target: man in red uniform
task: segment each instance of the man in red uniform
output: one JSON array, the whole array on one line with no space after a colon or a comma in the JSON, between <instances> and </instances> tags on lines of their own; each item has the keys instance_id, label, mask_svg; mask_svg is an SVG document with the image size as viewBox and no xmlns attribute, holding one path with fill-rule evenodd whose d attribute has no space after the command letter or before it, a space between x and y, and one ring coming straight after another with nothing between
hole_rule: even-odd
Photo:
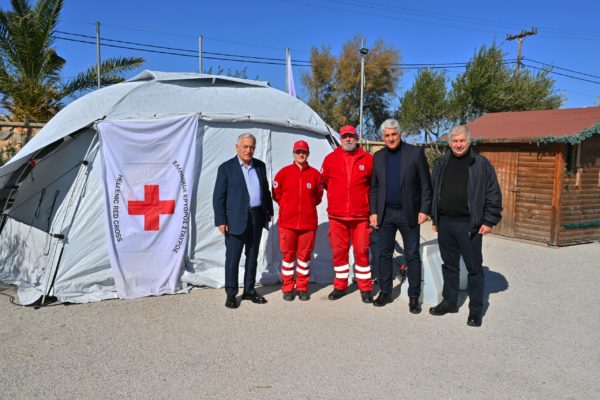
<instances>
[{"instance_id":1,"label":"man in red uniform","mask_svg":"<svg viewBox=\"0 0 600 400\"><path fill-rule=\"evenodd\" d=\"M322 181L327 192L328 206L327 210L330 224L329 235L333 256L333 264L335 273L334 284L334 289L329 296L329 300L336 300L343 297L346 293L350 268L349 263L349 248L351 242L353 247L355 260L354 273L363 303L372 303L372 280L369 259L370 230L369 223L369 193L373 158L371 154L361 149L357 142L357 135L354 127L348 125L340 128L341 145L325 158L322 168Z\"/></svg>"},{"instance_id":2,"label":"man in red uniform","mask_svg":"<svg viewBox=\"0 0 600 400\"><path fill-rule=\"evenodd\" d=\"M316 207L322 200L323 190L320 173L308 165L309 147L307 142L300 140L293 145L293 163L283 168L276 174L273 184L273 198L279 205L279 216L278 220L280 245L282 256L282 263L281 272L283 299L291 302L294 298L293 290L295 285L300 301L309 301L308 286L310 276L309 269L311 257L314 246L318 220ZM294 282L294 264L297 260L296 274L297 278Z\"/></svg>"}]
</instances>

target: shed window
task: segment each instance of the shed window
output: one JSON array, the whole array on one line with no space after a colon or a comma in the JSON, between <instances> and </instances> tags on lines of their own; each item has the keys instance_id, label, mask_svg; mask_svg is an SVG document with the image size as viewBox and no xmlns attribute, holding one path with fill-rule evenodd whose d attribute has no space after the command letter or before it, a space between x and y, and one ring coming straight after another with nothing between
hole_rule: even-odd
<instances>
[{"instance_id":1,"label":"shed window","mask_svg":"<svg viewBox=\"0 0 600 400\"><path fill-rule=\"evenodd\" d=\"M582 179L583 169L581 162L581 150L582 144L581 142L577 144L576 149L576 163L575 161L576 169L576 180L575 184L576 188L581 188L581 183Z\"/></svg>"},{"instance_id":2,"label":"shed window","mask_svg":"<svg viewBox=\"0 0 600 400\"><path fill-rule=\"evenodd\" d=\"M567 174L569 178L575 174L575 182L573 186L577 189L581 188L581 183L582 179L583 169L581 162L581 143L577 143L579 144L573 145L569 144L567 148L566 160Z\"/></svg>"},{"instance_id":3,"label":"shed window","mask_svg":"<svg viewBox=\"0 0 600 400\"><path fill-rule=\"evenodd\" d=\"M574 172L574 147L571 143L567 146L566 153L566 168L567 176L570 177Z\"/></svg>"}]
</instances>

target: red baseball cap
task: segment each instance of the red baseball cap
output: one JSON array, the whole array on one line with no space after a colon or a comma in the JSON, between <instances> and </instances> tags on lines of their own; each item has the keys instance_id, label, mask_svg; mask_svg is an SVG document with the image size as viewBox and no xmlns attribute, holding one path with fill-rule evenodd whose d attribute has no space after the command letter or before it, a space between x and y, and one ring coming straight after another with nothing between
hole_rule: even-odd
<instances>
[{"instance_id":1,"label":"red baseball cap","mask_svg":"<svg viewBox=\"0 0 600 400\"><path fill-rule=\"evenodd\" d=\"M295 142L293 147L293 151L299 150L303 150L307 152L309 152L309 146L307 142L302 140Z\"/></svg>"},{"instance_id":2,"label":"red baseball cap","mask_svg":"<svg viewBox=\"0 0 600 400\"><path fill-rule=\"evenodd\" d=\"M350 134L357 135L356 129L352 126L350 125L346 125L342 127L339 132L340 136L344 135L345 134Z\"/></svg>"}]
</instances>

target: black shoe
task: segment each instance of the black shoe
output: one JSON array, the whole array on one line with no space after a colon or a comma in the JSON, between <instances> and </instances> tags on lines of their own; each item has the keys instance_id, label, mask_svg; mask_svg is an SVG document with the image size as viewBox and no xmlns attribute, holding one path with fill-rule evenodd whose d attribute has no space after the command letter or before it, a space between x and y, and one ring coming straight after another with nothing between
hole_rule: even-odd
<instances>
[{"instance_id":1,"label":"black shoe","mask_svg":"<svg viewBox=\"0 0 600 400\"><path fill-rule=\"evenodd\" d=\"M300 301L308 301L310 298L310 296L307 291L298 291L298 297Z\"/></svg>"},{"instance_id":2,"label":"black shoe","mask_svg":"<svg viewBox=\"0 0 600 400\"><path fill-rule=\"evenodd\" d=\"M346 295L346 291L337 289L335 289L328 295L329 300L337 300L341 298Z\"/></svg>"},{"instance_id":3,"label":"black shoe","mask_svg":"<svg viewBox=\"0 0 600 400\"><path fill-rule=\"evenodd\" d=\"M377 298L374 300L373 305L377 307L381 307L385 306L385 305L393 302L393 299L391 295L386 293L380 292Z\"/></svg>"},{"instance_id":4,"label":"black shoe","mask_svg":"<svg viewBox=\"0 0 600 400\"><path fill-rule=\"evenodd\" d=\"M235 309L239 307L239 304L237 303L236 296L234 295L227 295L227 298L225 304L226 307L231 309Z\"/></svg>"},{"instance_id":5,"label":"black shoe","mask_svg":"<svg viewBox=\"0 0 600 400\"><path fill-rule=\"evenodd\" d=\"M252 302L256 304L263 304L267 303L267 300L263 297L259 295L256 291L252 291L254 292L247 293L243 293L242 296L242 300L249 300Z\"/></svg>"},{"instance_id":6,"label":"black shoe","mask_svg":"<svg viewBox=\"0 0 600 400\"><path fill-rule=\"evenodd\" d=\"M468 327L469 326L476 327L480 327L482 324L482 316L477 314L469 314L467 322Z\"/></svg>"},{"instance_id":7,"label":"black shoe","mask_svg":"<svg viewBox=\"0 0 600 400\"><path fill-rule=\"evenodd\" d=\"M293 301L294 299L294 297L293 292L289 291L291 292L284 292L283 295L283 300L286 301Z\"/></svg>"},{"instance_id":8,"label":"black shoe","mask_svg":"<svg viewBox=\"0 0 600 400\"><path fill-rule=\"evenodd\" d=\"M454 306L452 306L444 301L443 301L436 306L429 309L430 314L436 316L442 316L448 313L456 313L458 312L458 308Z\"/></svg>"},{"instance_id":9,"label":"black shoe","mask_svg":"<svg viewBox=\"0 0 600 400\"><path fill-rule=\"evenodd\" d=\"M363 303L368 303L366 304L373 303L373 297L371 292L369 291L361 291L361 298Z\"/></svg>"},{"instance_id":10,"label":"black shoe","mask_svg":"<svg viewBox=\"0 0 600 400\"><path fill-rule=\"evenodd\" d=\"M418 314L421 313L422 309L418 298L410 298L409 301L409 311L414 314Z\"/></svg>"}]
</instances>

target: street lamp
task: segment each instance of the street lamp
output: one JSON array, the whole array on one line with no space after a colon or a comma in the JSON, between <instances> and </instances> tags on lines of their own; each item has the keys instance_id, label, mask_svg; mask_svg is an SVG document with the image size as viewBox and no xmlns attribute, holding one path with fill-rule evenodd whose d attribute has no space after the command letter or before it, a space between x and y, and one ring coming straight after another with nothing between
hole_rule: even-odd
<instances>
[{"instance_id":1,"label":"street lamp","mask_svg":"<svg viewBox=\"0 0 600 400\"><path fill-rule=\"evenodd\" d=\"M364 73L365 57L370 50L364 47L364 37L362 40L361 47L359 51L361 59L360 96L360 105L359 128L359 142L362 143L363 129L363 108L364 86L364 81L365 77Z\"/></svg>"}]
</instances>

